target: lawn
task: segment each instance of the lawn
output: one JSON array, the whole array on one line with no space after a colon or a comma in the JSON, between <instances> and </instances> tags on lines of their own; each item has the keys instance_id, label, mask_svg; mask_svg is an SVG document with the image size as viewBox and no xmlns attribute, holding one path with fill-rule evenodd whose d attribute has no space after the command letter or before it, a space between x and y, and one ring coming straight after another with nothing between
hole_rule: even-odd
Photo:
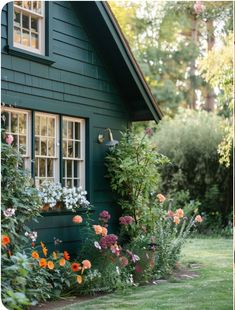
<instances>
[{"instance_id":1,"label":"lawn","mask_svg":"<svg viewBox=\"0 0 235 310\"><path fill-rule=\"evenodd\" d=\"M135 288L124 293L116 293L90 301L83 302L60 308L62 310L74 310L76 309L89 310L93 309L98 310L110 310L115 309L124 310L128 309L143 310L186 310L190 309L201 310L233 310L233 296L232 285L233 275L232 268L233 264L232 257L232 239L192 239L188 241L183 250L181 261L181 265L199 264L200 268L197 271L199 276L192 279L180 280L176 280L173 278L167 282L156 285Z\"/></svg>"}]
</instances>

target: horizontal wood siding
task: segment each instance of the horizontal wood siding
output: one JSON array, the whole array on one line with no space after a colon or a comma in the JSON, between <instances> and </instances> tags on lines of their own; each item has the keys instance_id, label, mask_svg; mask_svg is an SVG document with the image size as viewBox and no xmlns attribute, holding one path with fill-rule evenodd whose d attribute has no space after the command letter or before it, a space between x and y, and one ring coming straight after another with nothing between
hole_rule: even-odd
<instances>
[{"instance_id":1,"label":"horizontal wood siding","mask_svg":"<svg viewBox=\"0 0 235 310\"><path fill-rule=\"evenodd\" d=\"M115 139L120 139L119 131L127 127L128 119L127 104L114 81L115 72L110 72L103 58L98 54L86 27L72 7L70 2L52 2L52 14L53 30L52 47L54 64L50 66L19 57L9 55L5 50L7 42L7 6L2 11L2 102L18 107L87 118L89 122L89 149L91 153L87 154L90 196L96 211L93 217L97 218L100 211L107 210L112 214L111 231L115 230L120 212L115 204L115 200L111 192L108 180L104 177L106 173L104 159L108 147L97 143L97 135L106 128L111 128ZM53 237L62 239L61 249L77 251L83 237L81 233L81 226L71 223L72 215L56 215L54 216L45 216L39 220L38 224L32 223L32 229L38 230L38 240L47 242L51 251L53 248Z\"/></svg>"}]
</instances>

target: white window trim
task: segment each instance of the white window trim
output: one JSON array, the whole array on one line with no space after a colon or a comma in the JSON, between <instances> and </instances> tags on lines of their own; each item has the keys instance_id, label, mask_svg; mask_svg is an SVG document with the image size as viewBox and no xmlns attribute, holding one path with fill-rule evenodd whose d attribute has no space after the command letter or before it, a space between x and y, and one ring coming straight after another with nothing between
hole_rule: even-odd
<instances>
[{"instance_id":1,"label":"white window trim","mask_svg":"<svg viewBox=\"0 0 235 310\"><path fill-rule=\"evenodd\" d=\"M63 155L62 160L71 160L79 162L80 167L79 172L80 185L84 190L85 188L86 181L85 178L85 163L86 165L85 158L85 119L70 117L66 116L62 116L62 121L66 120L68 121L80 123L80 139L81 151L81 155L79 159L78 158L66 157L64 157ZM62 142L63 140L63 135L62 137ZM64 175L63 178L64 180Z\"/></svg>"},{"instance_id":2,"label":"white window trim","mask_svg":"<svg viewBox=\"0 0 235 310\"><path fill-rule=\"evenodd\" d=\"M42 55L46 54L45 53L45 5L44 1L40 1L41 3L41 8L42 12L43 13L39 14L35 12L24 8L13 3L14 8L14 12L16 11L21 13L22 12L26 13L26 15L31 16L38 17L39 19L39 27L38 31L39 49L32 48L31 46L26 46L22 44L14 42L14 18L13 21L13 46L24 50ZM29 25L30 28L28 29L31 29L31 25Z\"/></svg>"}]
</instances>

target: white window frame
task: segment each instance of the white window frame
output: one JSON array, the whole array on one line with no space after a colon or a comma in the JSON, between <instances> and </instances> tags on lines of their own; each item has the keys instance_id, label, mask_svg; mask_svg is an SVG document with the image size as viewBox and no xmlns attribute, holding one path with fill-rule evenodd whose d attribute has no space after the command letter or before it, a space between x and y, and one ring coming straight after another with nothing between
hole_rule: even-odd
<instances>
[{"instance_id":1,"label":"white window frame","mask_svg":"<svg viewBox=\"0 0 235 310\"><path fill-rule=\"evenodd\" d=\"M1 113L7 112L14 113L22 114L26 114L26 135L25 133L26 139L26 154L22 155L25 164L25 168L31 170L31 152L32 148L31 141L31 134L32 130L31 125L31 114L29 110L13 108L9 107L2 107L1 109ZM18 129L18 133L15 133L10 130L11 131L6 131L6 134L9 135L15 135L20 136L19 130ZM9 119L9 126L11 126L11 119ZM19 152L19 146L17 143L17 148ZM19 127L19 123L18 122L17 127Z\"/></svg>"},{"instance_id":2,"label":"white window frame","mask_svg":"<svg viewBox=\"0 0 235 310\"><path fill-rule=\"evenodd\" d=\"M59 176L60 178L59 171L59 144L60 146L59 139L59 116L55 114L40 112L35 111L35 119L36 121L36 116L49 116L49 117L54 119L55 121L55 156L40 155L36 155L35 148L34 150L34 154L35 162L34 167L35 171L39 168L37 167L36 166L36 158L52 159L54 160L53 171L54 178L54 182L59 182ZM37 172L37 177L35 172L35 176L35 184L37 188L40 184L40 179L46 179L50 180L51 178L52 177L47 178L47 176L43 177L39 177L39 170ZM47 136L43 136L34 134L34 142L36 137L49 137ZM36 128L33 129L36 131ZM36 122L35 120L35 124L36 126Z\"/></svg>"},{"instance_id":3,"label":"white window frame","mask_svg":"<svg viewBox=\"0 0 235 310\"><path fill-rule=\"evenodd\" d=\"M38 19L38 38L39 48L37 49L30 46L26 46L22 44L14 42L14 31L15 33L14 26L14 17L13 20L13 46L24 50L43 55L45 54L45 1L38 1L36 2L41 2L41 14L35 12L17 5L14 2L14 10L13 17L15 13L15 11L21 14L21 22L20 26L21 32L21 39L22 37L22 13L23 13L28 16L29 16L29 21L30 41L31 43L31 17L34 17ZM33 2L35 1L30 1Z\"/></svg>"},{"instance_id":4,"label":"white window frame","mask_svg":"<svg viewBox=\"0 0 235 310\"><path fill-rule=\"evenodd\" d=\"M72 157L67 157L63 156L63 144L62 147L62 161L66 160L70 160L76 162L78 162L79 166L79 176L78 176L80 184L78 185L81 186L84 190L85 188L85 119L70 117L66 116L62 116L62 123L63 125L63 121L68 121L81 124L80 125L80 152L80 158ZM74 180L77 179L73 177L73 170L72 173L72 178L67 178L64 172L63 175L63 182L66 186L66 180L68 179L72 179L72 186L74 186ZM61 136L62 144L65 139L64 140L63 133L62 133L62 137ZM68 139L68 130L67 132L67 141L71 139ZM62 131L63 132L63 128L62 127Z\"/></svg>"}]
</instances>

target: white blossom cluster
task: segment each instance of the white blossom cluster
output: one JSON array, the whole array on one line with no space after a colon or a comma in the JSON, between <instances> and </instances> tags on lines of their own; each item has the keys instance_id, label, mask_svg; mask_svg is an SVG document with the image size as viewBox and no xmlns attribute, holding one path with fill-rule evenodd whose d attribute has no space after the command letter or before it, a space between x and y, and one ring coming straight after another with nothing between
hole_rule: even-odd
<instances>
[{"instance_id":1,"label":"white blossom cluster","mask_svg":"<svg viewBox=\"0 0 235 310\"><path fill-rule=\"evenodd\" d=\"M40 190L40 194L42 201L43 204L49 204L50 207L53 208L59 200L60 201L61 201L62 189L62 187L60 183L55 183L45 180L41 185Z\"/></svg>"},{"instance_id":2,"label":"white blossom cluster","mask_svg":"<svg viewBox=\"0 0 235 310\"><path fill-rule=\"evenodd\" d=\"M101 278L102 275L101 274L97 269L93 269L95 270L89 270L86 275L86 281L93 281L94 279Z\"/></svg>"},{"instance_id":3,"label":"white blossom cluster","mask_svg":"<svg viewBox=\"0 0 235 310\"><path fill-rule=\"evenodd\" d=\"M81 206L82 207L88 207L90 204L88 200L86 198L87 192L82 190L82 187L65 188L65 186L62 191L62 200L68 210L73 210Z\"/></svg>"},{"instance_id":4,"label":"white blossom cluster","mask_svg":"<svg viewBox=\"0 0 235 310\"><path fill-rule=\"evenodd\" d=\"M80 207L88 207L90 204L88 200L86 198L87 192L82 190L82 187L77 187L70 188L62 187L60 183L54 183L49 181L45 181L41 184L40 191L40 195L43 204L48 204L52 208L56 206L57 202L63 202L66 208L66 209L74 211L76 209Z\"/></svg>"}]
</instances>

